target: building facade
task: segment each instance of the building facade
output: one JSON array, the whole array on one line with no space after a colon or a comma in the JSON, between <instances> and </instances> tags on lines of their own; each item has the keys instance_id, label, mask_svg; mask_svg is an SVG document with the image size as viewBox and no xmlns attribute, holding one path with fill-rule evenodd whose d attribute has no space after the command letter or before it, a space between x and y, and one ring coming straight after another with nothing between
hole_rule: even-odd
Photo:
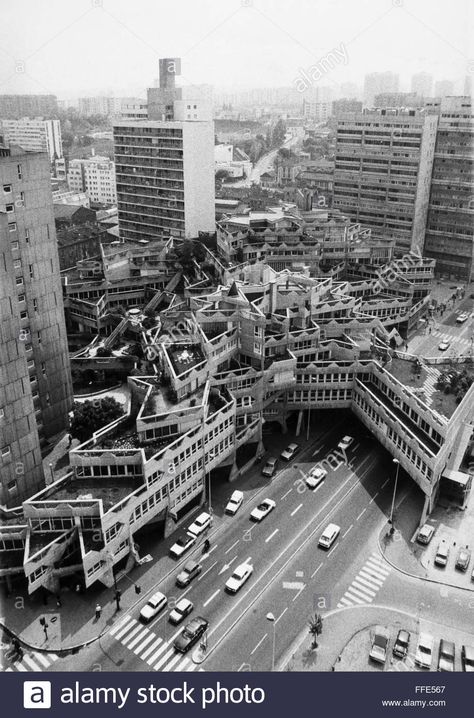
<instances>
[{"instance_id":1,"label":"building facade","mask_svg":"<svg viewBox=\"0 0 474 718\"><path fill-rule=\"evenodd\" d=\"M60 120L44 120L41 118L29 119L31 118L23 118L18 120L0 119L0 142L3 135L3 143L9 145L14 144L19 146L26 151L41 152L46 152L52 162L63 157L63 153Z\"/></svg>"},{"instance_id":2,"label":"building facade","mask_svg":"<svg viewBox=\"0 0 474 718\"><path fill-rule=\"evenodd\" d=\"M41 117L50 118L56 116L58 112L58 105L56 96L43 94L9 95L4 94L0 96L0 118L11 119L17 119L25 117Z\"/></svg>"},{"instance_id":3,"label":"building facade","mask_svg":"<svg viewBox=\"0 0 474 718\"><path fill-rule=\"evenodd\" d=\"M382 93L391 93L398 92L399 88L399 75L390 71L385 72L375 72L366 75L364 79L364 102L366 107L372 107L374 104L375 95Z\"/></svg>"},{"instance_id":4,"label":"building facade","mask_svg":"<svg viewBox=\"0 0 474 718\"><path fill-rule=\"evenodd\" d=\"M70 161L68 170L67 179L69 189L74 192L85 192L89 198L93 203L111 205L117 202L116 190L115 163L107 157L93 156L91 158L85 159L75 159Z\"/></svg>"}]
</instances>

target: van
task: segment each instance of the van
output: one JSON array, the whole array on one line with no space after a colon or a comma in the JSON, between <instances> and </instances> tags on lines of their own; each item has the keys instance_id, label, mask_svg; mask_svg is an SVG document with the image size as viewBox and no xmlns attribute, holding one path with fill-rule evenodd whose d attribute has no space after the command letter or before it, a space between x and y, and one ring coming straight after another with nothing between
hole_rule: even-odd
<instances>
[{"instance_id":1,"label":"van","mask_svg":"<svg viewBox=\"0 0 474 718\"><path fill-rule=\"evenodd\" d=\"M329 549L337 538L340 532L340 528L338 525L331 523L326 528L322 534L319 539L318 546L322 548Z\"/></svg>"},{"instance_id":2,"label":"van","mask_svg":"<svg viewBox=\"0 0 474 718\"><path fill-rule=\"evenodd\" d=\"M445 567L447 564L449 553L449 547L447 541L444 539L442 539L439 544L437 550L434 560L435 565L442 567Z\"/></svg>"}]
</instances>

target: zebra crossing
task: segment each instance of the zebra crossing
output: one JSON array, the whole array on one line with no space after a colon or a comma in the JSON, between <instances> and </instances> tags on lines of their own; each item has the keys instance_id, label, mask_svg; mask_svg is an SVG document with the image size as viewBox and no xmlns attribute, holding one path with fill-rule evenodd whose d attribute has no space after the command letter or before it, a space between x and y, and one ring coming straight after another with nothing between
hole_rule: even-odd
<instances>
[{"instance_id":1,"label":"zebra crossing","mask_svg":"<svg viewBox=\"0 0 474 718\"><path fill-rule=\"evenodd\" d=\"M437 330L433 330L431 335L442 341L448 341L457 345L460 345L464 347L469 349L473 347L473 343L469 339L465 339L458 336L452 335L448 333L444 333Z\"/></svg>"},{"instance_id":2,"label":"zebra crossing","mask_svg":"<svg viewBox=\"0 0 474 718\"><path fill-rule=\"evenodd\" d=\"M174 638L182 631L182 626L167 640L157 636L152 630L142 624L130 615L126 615L108 634L140 658L149 666L150 670L161 671L191 672L196 670L204 672L204 668L198 668L189 656L184 656L176 651L173 645Z\"/></svg>"},{"instance_id":3,"label":"zebra crossing","mask_svg":"<svg viewBox=\"0 0 474 718\"><path fill-rule=\"evenodd\" d=\"M11 666L7 667L3 672L38 672L47 670L51 665L53 663L59 659L58 655L53 653L44 653L34 651L23 654L21 661L16 661L12 662Z\"/></svg>"},{"instance_id":4,"label":"zebra crossing","mask_svg":"<svg viewBox=\"0 0 474 718\"><path fill-rule=\"evenodd\" d=\"M372 553L370 557L365 563L337 605L338 608L372 603L391 571L390 567L379 557L377 553Z\"/></svg>"}]
</instances>

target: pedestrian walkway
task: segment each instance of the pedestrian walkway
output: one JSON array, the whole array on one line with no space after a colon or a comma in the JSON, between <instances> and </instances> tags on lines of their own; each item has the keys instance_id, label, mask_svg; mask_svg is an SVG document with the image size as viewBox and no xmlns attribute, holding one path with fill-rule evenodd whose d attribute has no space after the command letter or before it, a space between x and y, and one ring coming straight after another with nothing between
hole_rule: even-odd
<instances>
[{"instance_id":1,"label":"pedestrian walkway","mask_svg":"<svg viewBox=\"0 0 474 718\"><path fill-rule=\"evenodd\" d=\"M423 385L423 390L425 397L426 402L428 406L432 404L432 396L436 389L436 385L438 381L440 375L440 371L433 367L428 365L424 365L423 367L427 374L427 377Z\"/></svg>"},{"instance_id":2,"label":"pedestrian walkway","mask_svg":"<svg viewBox=\"0 0 474 718\"><path fill-rule=\"evenodd\" d=\"M167 641L161 638L130 615L126 615L123 619L112 628L109 635L113 637L147 664L151 670L160 671L190 672L196 670L197 666L189 657L177 652L173 646L174 639L182 630L182 625ZM205 671L199 667L198 671Z\"/></svg>"},{"instance_id":3,"label":"pedestrian walkway","mask_svg":"<svg viewBox=\"0 0 474 718\"><path fill-rule=\"evenodd\" d=\"M24 652L21 660L12 661L10 666L4 669L4 672L38 672L47 670L52 664L58 660L58 655L53 653L44 653L34 651L30 652Z\"/></svg>"},{"instance_id":4,"label":"pedestrian walkway","mask_svg":"<svg viewBox=\"0 0 474 718\"><path fill-rule=\"evenodd\" d=\"M373 553L364 565L338 604L336 608L342 608L350 606L372 603L392 569L381 559L377 553Z\"/></svg>"}]
</instances>

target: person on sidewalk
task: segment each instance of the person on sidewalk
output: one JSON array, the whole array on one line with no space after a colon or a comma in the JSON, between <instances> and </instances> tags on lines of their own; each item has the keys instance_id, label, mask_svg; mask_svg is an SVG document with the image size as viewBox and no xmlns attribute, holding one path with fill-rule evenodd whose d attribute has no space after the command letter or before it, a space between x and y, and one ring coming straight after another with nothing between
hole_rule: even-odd
<instances>
[{"instance_id":1,"label":"person on sidewalk","mask_svg":"<svg viewBox=\"0 0 474 718\"><path fill-rule=\"evenodd\" d=\"M96 620L99 620L100 616L101 616L102 608L99 603L98 605L97 603L95 610L95 616Z\"/></svg>"}]
</instances>

